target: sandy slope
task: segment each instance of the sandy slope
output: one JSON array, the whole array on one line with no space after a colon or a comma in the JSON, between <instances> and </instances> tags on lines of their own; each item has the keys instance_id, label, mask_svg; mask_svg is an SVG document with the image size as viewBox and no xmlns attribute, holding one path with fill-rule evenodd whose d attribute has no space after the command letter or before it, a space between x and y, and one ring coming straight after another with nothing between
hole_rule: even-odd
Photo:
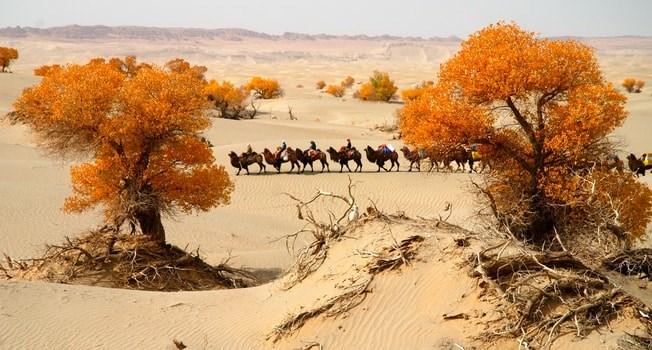
<instances>
[{"instance_id":1,"label":"sandy slope","mask_svg":"<svg viewBox=\"0 0 652 350\"><path fill-rule=\"evenodd\" d=\"M29 73L40 64L83 60L96 56L136 54L146 60L161 62L178 55L209 67L209 76L242 82L254 74L277 77L286 89L286 97L262 103L260 119L249 121L216 120L206 136L212 141L218 162L229 168L226 155L229 150L242 151L248 142L256 149L275 146L284 138L290 145L305 148L311 139L322 148L341 145L350 136L357 147L387 143L390 135L371 130L376 125L393 122L397 104L367 103L353 100L349 94L340 100L318 92L312 86L319 78L335 84L349 74L360 80L375 68L389 71L401 87L434 77L438 64L453 53L457 46L449 43L429 46L358 42L202 42L63 42L0 40L0 45L9 44L20 47L22 59L15 65L15 74L0 74L0 114L7 112L22 89L39 81ZM272 284L250 289L194 293L154 293L38 283L0 282L0 348L165 348L175 336L200 349L206 336L208 348L268 348L262 339L278 320L319 293L318 284L303 287L289 298ZM231 253L235 265L284 269L292 262L283 242L273 240L299 228L292 201L281 193L289 192L306 198L318 190L344 191L348 179L343 173L326 174L247 176L233 177L236 186L231 205L204 213L165 221L169 241L180 246L199 247L210 262L219 262ZM404 275L379 277L375 289L379 292L365 302L364 311L338 322L310 323L294 341L277 345L290 348L317 335L334 348L349 348L353 344L376 345L380 348L418 348L437 344L443 334L459 339L469 334L460 324L444 324L429 317L455 308L458 296L473 289L470 280L460 279L445 293L440 288L441 278L457 275L449 261L440 257L437 264L421 265ZM53 242L99 224L99 212L66 216L59 210L64 199L70 192L69 161L54 160L41 154L24 128L0 123L0 251L18 257L35 256L45 242ZM466 174L375 173L375 168L365 161L363 173L353 175L357 196L365 205L370 198L388 212L401 210L412 216L435 217L448 202L453 206L451 221L472 227L473 197L464 192L469 180ZM632 116L615 134L628 144L625 150L637 154L652 150L649 140L652 131L652 99L648 88L643 94L631 95L627 106ZM620 49L616 51L598 51L608 80L618 82L629 75L652 81L652 57ZM288 121L287 108L291 106L299 121ZM324 203L324 209L335 208L333 203Z\"/></svg>"}]
</instances>

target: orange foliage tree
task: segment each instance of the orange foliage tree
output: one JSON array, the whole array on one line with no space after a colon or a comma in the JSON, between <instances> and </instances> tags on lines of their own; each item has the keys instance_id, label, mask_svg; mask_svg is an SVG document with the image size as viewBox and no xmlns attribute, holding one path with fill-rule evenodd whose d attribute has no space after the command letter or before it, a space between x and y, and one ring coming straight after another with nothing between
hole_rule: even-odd
<instances>
[{"instance_id":1,"label":"orange foliage tree","mask_svg":"<svg viewBox=\"0 0 652 350\"><path fill-rule=\"evenodd\" d=\"M401 97L404 102L414 100L420 96L426 91L428 87L434 86L434 81L423 81L422 83L412 88L403 89L401 92Z\"/></svg>"},{"instance_id":2,"label":"orange foliage tree","mask_svg":"<svg viewBox=\"0 0 652 350\"><path fill-rule=\"evenodd\" d=\"M346 87L344 88L349 88L353 85L355 81L353 77L349 76L348 76L341 82L341 86Z\"/></svg>"},{"instance_id":3,"label":"orange foliage tree","mask_svg":"<svg viewBox=\"0 0 652 350\"><path fill-rule=\"evenodd\" d=\"M344 96L345 92L345 87L341 85L329 85L327 88L326 92L336 97L340 97Z\"/></svg>"},{"instance_id":4,"label":"orange foliage tree","mask_svg":"<svg viewBox=\"0 0 652 350\"><path fill-rule=\"evenodd\" d=\"M393 80L390 78L388 73L375 71L368 81L360 86L359 90L354 93L354 97L364 100L371 101L388 101L395 97L395 94L398 89L395 85Z\"/></svg>"},{"instance_id":5,"label":"orange foliage tree","mask_svg":"<svg viewBox=\"0 0 652 350\"><path fill-rule=\"evenodd\" d=\"M625 98L605 81L593 52L589 47L572 40L541 39L513 24L501 23L487 27L470 36L461 46L461 50L441 67L438 84L428 88L416 99L408 101L400 113L400 127L405 141L421 148L452 149L462 144L477 143L485 160L493 167L478 188L487 200L491 212L503 228L525 239L547 241L553 232L564 232L569 237L582 232L612 232L622 237L630 238L643 236L652 212L652 191L629 175L610 171L599 164L613 153L613 146L607 136L626 119Z\"/></svg>"},{"instance_id":6,"label":"orange foliage tree","mask_svg":"<svg viewBox=\"0 0 652 350\"><path fill-rule=\"evenodd\" d=\"M274 99L283 96L283 91L280 86L277 80L264 78L258 76L254 76L245 86L245 89L250 92L253 92L254 99Z\"/></svg>"},{"instance_id":7,"label":"orange foliage tree","mask_svg":"<svg viewBox=\"0 0 652 350\"><path fill-rule=\"evenodd\" d=\"M17 49L8 47L0 47L0 62L1 72L6 72L11 62L11 61L15 60L19 58L19 55Z\"/></svg>"},{"instance_id":8,"label":"orange foliage tree","mask_svg":"<svg viewBox=\"0 0 652 350\"><path fill-rule=\"evenodd\" d=\"M321 90L326 86L326 83L322 80L320 80L316 82L316 89Z\"/></svg>"},{"instance_id":9,"label":"orange foliage tree","mask_svg":"<svg viewBox=\"0 0 652 350\"><path fill-rule=\"evenodd\" d=\"M27 124L35 133L40 145L55 155L66 156L91 156L92 161L73 166L71 172L73 194L64 201L65 212L80 212L103 205L106 222L118 228L126 222L157 241L165 243L165 232L160 215L173 215L180 212L206 211L213 207L228 203L234 186L224 168L216 165L208 143L200 133L210 126L210 120L204 114L207 103L204 93L205 80L196 73L202 69L189 66L161 68L145 64L138 64L132 59L106 61L102 59L95 59L84 65L68 65L51 69L40 69L44 76L39 84L26 90L14 104L13 121Z\"/></svg>"},{"instance_id":10,"label":"orange foliage tree","mask_svg":"<svg viewBox=\"0 0 652 350\"><path fill-rule=\"evenodd\" d=\"M54 65L44 65L34 69L34 75L43 77L47 75L52 73L54 71L62 68L60 65L56 64Z\"/></svg>"},{"instance_id":11,"label":"orange foliage tree","mask_svg":"<svg viewBox=\"0 0 652 350\"><path fill-rule=\"evenodd\" d=\"M221 118L235 119L239 119L245 115L248 95L243 87L236 87L231 82L225 81L220 83L212 79L205 87L205 93L213 104L215 108L219 110Z\"/></svg>"}]
</instances>

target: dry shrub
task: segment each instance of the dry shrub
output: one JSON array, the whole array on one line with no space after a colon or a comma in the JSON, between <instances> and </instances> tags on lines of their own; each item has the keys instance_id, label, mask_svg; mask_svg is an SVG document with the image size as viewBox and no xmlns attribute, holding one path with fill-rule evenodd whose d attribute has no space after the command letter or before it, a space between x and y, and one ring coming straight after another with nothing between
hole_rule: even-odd
<instances>
[{"instance_id":1,"label":"dry shrub","mask_svg":"<svg viewBox=\"0 0 652 350\"><path fill-rule=\"evenodd\" d=\"M331 243L340 239L349 229L349 225L357 220L359 216L357 203L352 193L354 186L350 176L347 195L341 195L329 192L319 191L309 200L302 200L288 193L285 194L296 202L298 220L306 221L303 228L294 233L279 238L285 240L287 250L294 255L294 245L299 235L305 233L310 233L314 240L304 248L299 250L295 256L295 262L288 275L284 288L289 289L305 279L322 265L326 258L329 247ZM329 221L325 222L318 220L311 208L312 203L322 198L332 198L345 202L346 208L339 216L329 212Z\"/></svg>"},{"instance_id":2,"label":"dry shrub","mask_svg":"<svg viewBox=\"0 0 652 350\"><path fill-rule=\"evenodd\" d=\"M322 90L326 85L325 81L321 80L320 80L316 82L316 89L318 90Z\"/></svg>"},{"instance_id":3,"label":"dry shrub","mask_svg":"<svg viewBox=\"0 0 652 350\"><path fill-rule=\"evenodd\" d=\"M161 244L144 235L132 235L109 232L94 231L72 239L66 238L61 245L48 245L44 254L40 258L23 260L6 259L7 268L0 266L9 279L41 280L62 283L93 285L116 288L166 291L218 289L223 288L238 288L256 285L256 278L248 272L228 267L225 262L217 266L211 266L202 260L197 252L187 252L175 246Z\"/></svg>"},{"instance_id":4,"label":"dry shrub","mask_svg":"<svg viewBox=\"0 0 652 350\"><path fill-rule=\"evenodd\" d=\"M604 259L603 264L610 269L625 275L630 276L635 275L641 277L645 277L649 280L652 280L652 249L648 248L627 250Z\"/></svg>"},{"instance_id":5,"label":"dry shrub","mask_svg":"<svg viewBox=\"0 0 652 350\"><path fill-rule=\"evenodd\" d=\"M336 97L340 97L344 96L345 92L345 88L343 86L335 85L329 85L326 90L327 93L332 95Z\"/></svg>"}]
</instances>

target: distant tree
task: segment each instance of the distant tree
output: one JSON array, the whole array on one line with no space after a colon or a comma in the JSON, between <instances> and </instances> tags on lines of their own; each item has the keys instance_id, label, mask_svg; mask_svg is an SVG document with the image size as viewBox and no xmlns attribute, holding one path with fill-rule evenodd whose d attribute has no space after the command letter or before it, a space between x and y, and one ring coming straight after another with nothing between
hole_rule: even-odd
<instances>
[{"instance_id":1,"label":"distant tree","mask_svg":"<svg viewBox=\"0 0 652 350\"><path fill-rule=\"evenodd\" d=\"M361 85L359 89L354 95L354 97L364 100L371 101L389 101L396 96L394 95L398 89L394 83L394 81L390 79L389 74L384 72L375 71L369 79L369 81Z\"/></svg>"},{"instance_id":2,"label":"distant tree","mask_svg":"<svg viewBox=\"0 0 652 350\"><path fill-rule=\"evenodd\" d=\"M165 243L165 232L161 219L161 215L174 215L180 212L206 211L213 207L229 202L233 185L224 167L215 165L213 154L201 133L210 126L210 120L204 113L207 103L204 93L205 81L194 67L188 69L175 67L161 68L150 65L136 64L135 60L111 60L95 59L84 65L71 64L53 69L38 69L44 76L39 85L26 89L14 105L11 120L28 125L37 136L38 143L51 153L61 156L90 156L92 161L72 166L71 173L73 194L65 200L64 210L68 212L82 212L101 205L104 209L105 220L117 228L127 222L154 240Z\"/></svg>"},{"instance_id":3,"label":"distant tree","mask_svg":"<svg viewBox=\"0 0 652 350\"><path fill-rule=\"evenodd\" d=\"M233 119L241 119L246 113L247 101L248 95L244 88L234 86L231 82L225 81L220 83L212 79L205 87L205 93L216 109L220 111L220 115L222 118Z\"/></svg>"},{"instance_id":4,"label":"distant tree","mask_svg":"<svg viewBox=\"0 0 652 350\"><path fill-rule=\"evenodd\" d=\"M461 46L461 50L441 67L438 85L427 88L421 96L407 102L400 115L401 132L405 141L422 149L455 149L464 144L477 143L483 159L492 165L491 171L485 175L485 182L477 185L501 227L526 240L548 243L557 231L566 238L586 233L590 239L599 233L611 232L620 237L636 238L644 235L652 213L652 192L649 187L636 181L631 175L611 171L598 164L613 154L614 148L608 137L626 118L625 104L626 98L605 81L593 52L589 47L572 40L539 39L534 33L524 31L514 24L499 23L486 28L470 36Z\"/></svg>"},{"instance_id":5,"label":"distant tree","mask_svg":"<svg viewBox=\"0 0 652 350\"><path fill-rule=\"evenodd\" d=\"M627 92L632 93L640 93L645 84L645 81L634 79L636 78L625 78L621 85L625 88Z\"/></svg>"},{"instance_id":6,"label":"distant tree","mask_svg":"<svg viewBox=\"0 0 652 350\"><path fill-rule=\"evenodd\" d=\"M245 86L246 90L253 93L254 99L273 99L278 98L283 96L283 91L280 86L277 80L264 78L258 76L254 76Z\"/></svg>"},{"instance_id":7,"label":"distant tree","mask_svg":"<svg viewBox=\"0 0 652 350\"><path fill-rule=\"evenodd\" d=\"M344 96L345 92L345 87L341 85L329 85L327 88L326 92L336 97L340 97Z\"/></svg>"},{"instance_id":8,"label":"distant tree","mask_svg":"<svg viewBox=\"0 0 652 350\"><path fill-rule=\"evenodd\" d=\"M12 61L18 59L19 55L17 49L8 47L0 47L0 62L1 72L6 72Z\"/></svg>"},{"instance_id":9,"label":"distant tree","mask_svg":"<svg viewBox=\"0 0 652 350\"><path fill-rule=\"evenodd\" d=\"M416 86L412 88L403 89L401 92L401 97L404 102L414 100L420 96L426 91L428 87L434 86L434 81L424 81Z\"/></svg>"},{"instance_id":10,"label":"distant tree","mask_svg":"<svg viewBox=\"0 0 652 350\"><path fill-rule=\"evenodd\" d=\"M321 90L326 86L326 83L322 80L320 80L316 82L316 89Z\"/></svg>"},{"instance_id":11,"label":"distant tree","mask_svg":"<svg viewBox=\"0 0 652 350\"><path fill-rule=\"evenodd\" d=\"M349 76L348 76L341 82L341 86L346 87L344 88L349 88L353 85L355 81L353 77Z\"/></svg>"}]
</instances>

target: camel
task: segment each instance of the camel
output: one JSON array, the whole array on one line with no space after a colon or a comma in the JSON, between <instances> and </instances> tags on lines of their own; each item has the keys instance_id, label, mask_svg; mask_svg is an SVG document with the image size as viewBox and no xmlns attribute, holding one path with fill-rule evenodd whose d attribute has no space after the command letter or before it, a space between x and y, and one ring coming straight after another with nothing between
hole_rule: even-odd
<instances>
[{"instance_id":1,"label":"camel","mask_svg":"<svg viewBox=\"0 0 652 350\"><path fill-rule=\"evenodd\" d=\"M267 148L264 149L263 154L266 162L274 167L279 174L281 171L281 165L286 162L290 162L291 166L290 173L294 170L296 164L297 170L297 174L300 173L301 167L298 161L296 152L292 148L288 147L286 150L286 160L283 158L277 159L275 154L273 153Z\"/></svg>"},{"instance_id":2,"label":"camel","mask_svg":"<svg viewBox=\"0 0 652 350\"><path fill-rule=\"evenodd\" d=\"M465 165L468 161L469 157L469 153L462 147L457 147L447 153L444 158L442 162L445 167L452 171L450 163L454 161L457 165L457 169L455 171L459 171L461 166L462 172L466 171L465 170Z\"/></svg>"},{"instance_id":3,"label":"camel","mask_svg":"<svg viewBox=\"0 0 652 350\"><path fill-rule=\"evenodd\" d=\"M642 176L646 176L645 175L646 170L651 169L652 169L652 165L645 166L642 160L637 158L636 157L635 155L630 153L627 157L628 162L628 166L633 173L634 173L636 177Z\"/></svg>"},{"instance_id":4,"label":"camel","mask_svg":"<svg viewBox=\"0 0 652 350\"><path fill-rule=\"evenodd\" d=\"M309 165L311 166L311 172L314 172L313 162L317 161L321 161L321 172L323 173L325 168L330 172L329 164L325 153L318 149L311 154L310 150L303 151L296 147L295 151L298 159L303 164L303 168L302 172L305 172L306 166Z\"/></svg>"},{"instance_id":5,"label":"camel","mask_svg":"<svg viewBox=\"0 0 652 350\"><path fill-rule=\"evenodd\" d=\"M239 175L243 168L246 172L248 176L250 173L248 169L249 165L258 164L259 168L258 175L264 170L266 174L266 167L263 162L263 157L259 154L254 152L247 156L244 152L240 157L234 152L232 151L228 154L230 159L231 165L239 171L235 175Z\"/></svg>"},{"instance_id":6,"label":"camel","mask_svg":"<svg viewBox=\"0 0 652 350\"><path fill-rule=\"evenodd\" d=\"M491 169L491 167L487 161L483 159L482 155L479 152L475 151L466 151L468 160L469 169L469 173L475 172L477 173L481 173L486 169L484 168L488 167ZM479 171L475 170L474 165L476 162L480 162L481 166Z\"/></svg>"},{"instance_id":7,"label":"camel","mask_svg":"<svg viewBox=\"0 0 652 350\"><path fill-rule=\"evenodd\" d=\"M381 168L388 172L392 170L396 163L398 173L400 165L398 159L398 154L395 150L388 154L385 153L381 150L374 150L371 146L367 145L365 149L366 156L369 161L378 165L378 169L377 172L379 172ZM391 161L391 166L389 170L384 167L384 164L387 160Z\"/></svg>"},{"instance_id":8,"label":"camel","mask_svg":"<svg viewBox=\"0 0 652 350\"><path fill-rule=\"evenodd\" d=\"M339 163L341 167L340 174L343 170L343 167L346 166L350 173L352 172L350 168L348 164L349 161L352 160L356 163L356 167L353 172L361 172L362 168L361 153L354 147L350 150L346 150L344 147L339 150L341 151L337 151L332 147L327 148L327 152L330 156L332 161Z\"/></svg>"},{"instance_id":9,"label":"camel","mask_svg":"<svg viewBox=\"0 0 652 350\"><path fill-rule=\"evenodd\" d=\"M405 158L410 161L410 167L408 171L411 172L412 170L413 165L416 164L416 167L419 172L421 171L420 166L421 160L426 157L420 151L416 150L412 151L406 146L405 146L401 148L401 150ZM431 168L432 170L432 166L431 164Z\"/></svg>"}]
</instances>

